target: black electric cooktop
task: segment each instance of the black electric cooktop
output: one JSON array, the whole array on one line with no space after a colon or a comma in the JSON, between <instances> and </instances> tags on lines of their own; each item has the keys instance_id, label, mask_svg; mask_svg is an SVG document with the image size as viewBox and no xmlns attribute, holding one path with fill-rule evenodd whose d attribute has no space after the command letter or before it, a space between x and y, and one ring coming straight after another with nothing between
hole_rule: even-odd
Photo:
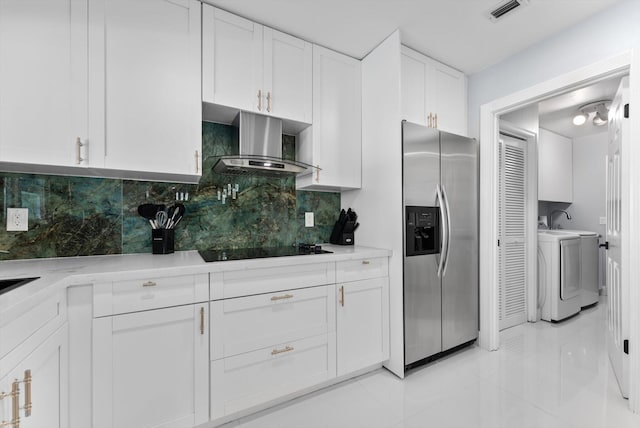
<instances>
[{"instance_id":1,"label":"black electric cooktop","mask_svg":"<svg viewBox=\"0 0 640 428\"><path fill-rule=\"evenodd\" d=\"M319 254L332 253L331 251L325 250L319 245L307 244L299 244L298 246L280 247L251 248L239 249L205 250L200 250L199 253L205 262L211 262L233 260L290 256Z\"/></svg>"}]
</instances>

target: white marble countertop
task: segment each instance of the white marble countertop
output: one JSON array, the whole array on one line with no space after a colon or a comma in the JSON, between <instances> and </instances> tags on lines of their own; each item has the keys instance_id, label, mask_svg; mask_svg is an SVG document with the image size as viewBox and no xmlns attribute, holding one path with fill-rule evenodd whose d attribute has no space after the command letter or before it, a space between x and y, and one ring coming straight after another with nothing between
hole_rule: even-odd
<instances>
[{"instance_id":1,"label":"white marble countertop","mask_svg":"<svg viewBox=\"0 0 640 428\"><path fill-rule=\"evenodd\" d=\"M167 255L140 254L21 260L0 262L0 279L36 277L41 278L0 295L0 326L15 312L19 312L34 304L34 298L38 301L63 287L86 284L107 280L133 279L150 275L158 276L167 274L176 275L241 270L312 263L344 261L354 259L391 256L390 250L356 246L342 246L323 244L323 248L334 253L240 260L205 263L197 251L182 251Z\"/></svg>"}]
</instances>

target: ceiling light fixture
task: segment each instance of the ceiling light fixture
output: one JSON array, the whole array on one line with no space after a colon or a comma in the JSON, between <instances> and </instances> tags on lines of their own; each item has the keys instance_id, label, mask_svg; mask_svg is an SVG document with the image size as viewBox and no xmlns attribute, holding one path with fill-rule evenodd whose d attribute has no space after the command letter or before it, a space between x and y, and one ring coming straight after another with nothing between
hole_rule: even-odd
<instances>
[{"instance_id":1,"label":"ceiling light fixture","mask_svg":"<svg viewBox=\"0 0 640 428\"><path fill-rule=\"evenodd\" d=\"M592 114L592 123L596 126L602 126L608 123L608 109L611 103L611 100L601 100L595 102L589 103L580 107L579 112L573 119L573 124L577 126L583 125L589 118Z\"/></svg>"},{"instance_id":2,"label":"ceiling light fixture","mask_svg":"<svg viewBox=\"0 0 640 428\"><path fill-rule=\"evenodd\" d=\"M578 113L573 119L573 124L577 126L579 126L583 125L586 121L588 117L589 116L583 113Z\"/></svg>"}]
</instances>

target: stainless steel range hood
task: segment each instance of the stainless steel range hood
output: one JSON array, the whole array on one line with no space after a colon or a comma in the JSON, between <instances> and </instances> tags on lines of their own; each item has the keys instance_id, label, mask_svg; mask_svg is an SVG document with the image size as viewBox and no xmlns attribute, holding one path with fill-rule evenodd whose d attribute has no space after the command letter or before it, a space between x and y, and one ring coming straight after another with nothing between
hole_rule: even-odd
<instances>
[{"instance_id":1,"label":"stainless steel range hood","mask_svg":"<svg viewBox=\"0 0 640 428\"><path fill-rule=\"evenodd\" d=\"M296 175L306 170L312 166L299 162L282 159L282 119L248 112L241 110L232 125L239 127L239 155L223 156L217 161L213 168L216 173L236 175L257 175L273 177L278 177Z\"/></svg>"}]
</instances>

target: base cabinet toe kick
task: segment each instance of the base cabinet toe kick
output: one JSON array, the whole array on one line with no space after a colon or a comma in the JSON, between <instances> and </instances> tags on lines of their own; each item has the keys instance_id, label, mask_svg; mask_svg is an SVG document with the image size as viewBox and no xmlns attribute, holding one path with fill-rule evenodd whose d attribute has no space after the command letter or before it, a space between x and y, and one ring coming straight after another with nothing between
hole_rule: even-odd
<instances>
[{"instance_id":1,"label":"base cabinet toe kick","mask_svg":"<svg viewBox=\"0 0 640 428\"><path fill-rule=\"evenodd\" d=\"M64 333L56 333L58 352L59 365L58 382L61 394L55 419L64 422L53 427L84 428L171 428L214 427L376 368L389 358L389 295L388 256L259 268L186 275L143 276L135 272L125 281L121 272L113 279L65 289L69 303L69 318L60 318ZM0 421L11 421L11 377L21 366L13 359L11 372L1 371L0 398ZM28 418L22 417L20 427L30 427ZM34 369L32 373L35 387L39 373ZM39 394L33 391L34 411ZM42 342L52 334L49 328Z\"/></svg>"}]
</instances>

